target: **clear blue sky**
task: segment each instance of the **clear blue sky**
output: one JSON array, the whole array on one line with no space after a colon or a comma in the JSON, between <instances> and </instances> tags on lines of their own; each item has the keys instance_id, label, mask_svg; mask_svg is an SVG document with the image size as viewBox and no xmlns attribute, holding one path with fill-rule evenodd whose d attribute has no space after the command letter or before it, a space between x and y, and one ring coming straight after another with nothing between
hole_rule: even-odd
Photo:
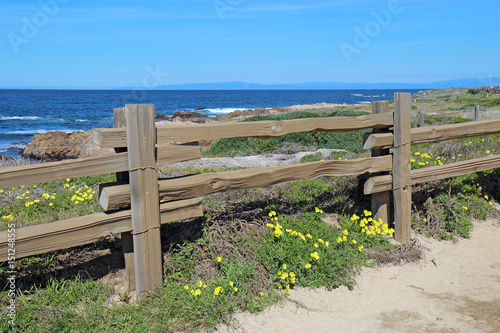
<instances>
[{"instance_id":1,"label":"clear blue sky","mask_svg":"<svg viewBox=\"0 0 500 333\"><path fill-rule=\"evenodd\" d=\"M293 83L319 81L336 82L410 82L421 83L460 78L482 78L500 76L500 1L426 1L370 1L342 0L336 1L190 0L174 1L46 0L4 0L0 5L0 88L110 88L132 86L235 81L258 83Z\"/></svg>"}]
</instances>

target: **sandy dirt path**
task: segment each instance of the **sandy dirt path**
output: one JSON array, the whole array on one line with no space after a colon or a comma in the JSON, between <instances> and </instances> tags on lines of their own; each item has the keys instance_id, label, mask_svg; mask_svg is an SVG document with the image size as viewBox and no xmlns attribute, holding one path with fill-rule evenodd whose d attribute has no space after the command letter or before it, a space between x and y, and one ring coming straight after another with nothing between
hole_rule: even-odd
<instances>
[{"instance_id":1,"label":"sandy dirt path","mask_svg":"<svg viewBox=\"0 0 500 333\"><path fill-rule=\"evenodd\" d=\"M426 248L426 259L419 264L408 264L401 266L386 266L375 269L364 269L356 279L358 285L351 291L344 287L332 291L322 290L293 290L284 306L276 304L257 315L239 313L235 315L235 328L221 327L219 332L357 332L496 332L500 332L500 221L492 219L482 222L475 222L471 239L462 239L455 243L438 241L420 237L421 244Z\"/></svg>"}]
</instances>

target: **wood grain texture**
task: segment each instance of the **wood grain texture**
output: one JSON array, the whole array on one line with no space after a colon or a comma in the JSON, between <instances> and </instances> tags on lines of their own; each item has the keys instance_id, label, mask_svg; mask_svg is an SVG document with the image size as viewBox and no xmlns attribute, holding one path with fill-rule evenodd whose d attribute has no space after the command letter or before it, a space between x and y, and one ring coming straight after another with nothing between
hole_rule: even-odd
<instances>
[{"instance_id":1,"label":"wood grain texture","mask_svg":"<svg viewBox=\"0 0 500 333\"><path fill-rule=\"evenodd\" d=\"M98 175L107 173L111 173L128 170L128 157L127 153L122 153L118 154L103 156L53 162L4 168L0 168L0 188L4 189L14 187L68 178Z\"/></svg>"},{"instance_id":2,"label":"wood grain texture","mask_svg":"<svg viewBox=\"0 0 500 333\"><path fill-rule=\"evenodd\" d=\"M190 145L174 144L169 144L165 145L161 145L157 147L157 165L163 165L192 160L199 159L201 158L201 152L199 146Z\"/></svg>"},{"instance_id":3,"label":"wood grain texture","mask_svg":"<svg viewBox=\"0 0 500 333\"><path fill-rule=\"evenodd\" d=\"M157 286L161 285L163 280L161 242L159 227L161 223L159 209L158 186L158 177L156 169L156 159L155 155L156 135L154 105L148 104L127 104L125 108L126 116L126 133L129 158L129 172L131 195L131 216L132 220L136 294L139 299L145 296L145 292L152 291Z\"/></svg>"},{"instance_id":4,"label":"wood grain texture","mask_svg":"<svg viewBox=\"0 0 500 333\"><path fill-rule=\"evenodd\" d=\"M377 220L381 219L385 223L392 224L390 211L390 193L388 190L387 192L375 193L371 195L371 210L373 214L373 218ZM371 103L372 111L373 114L390 113L391 111L389 101L376 101ZM371 150L371 156L373 157L389 155L390 154L389 149L384 149L382 150ZM390 129L376 129L376 128L372 130L372 133L381 133L388 132ZM382 172L374 174L379 176L388 173L386 172Z\"/></svg>"},{"instance_id":5,"label":"wood grain texture","mask_svg":"<svg viewBox=\"0 0 500 333\"><path fill-rule=\"evenodd\" d=\"M125 275L129 291L135 290L135 267L134 262L133 239L131 232L122 232L121 235L122 252L124 257L125 267ZM126 128L126 117L125 108L115 108L113 111L113 128ZM129 172L116 172L116 178L117 182L129 184ZM128 151L127 150L126 146L121 148L114 148L116 153L120 153ZM99 194L101 191L101 186L100 188Z\"/></svg>"},{"instance_id":6,"label":"wood grain texture","mask_svg":"<svg viewBox=\"0 0 500 333\"><path fill-rule=\"evenodd\" d=\"M110 214L100 213L39 225L16 229L16 242L15 246L16 254L16 259L27 257L33 255L41 254L56 250L64 249L87 244L97 241L111 234L116 234L132 231L131 215L131 211L127 210ZM188 218L202 216L203 214L201 203L201 198L196 198L192 199L164 203L160 205L161 217L162 224ZM8 246L8 232L3 230L0 234L0 262L7 260Z\"/></svg>"},{"instance_id":7,"label":"wood grain texture","mask_svg":"<svg viewBox=\"0 0 500 333\"><path fill-rule=\"evenodd\" d=\"M476 136L500 133L500 122L499 118L494 120L486 120L474 122L463 123L415 128L411 129L411 144L427 143ZM363 148L367 150L374 149L380 149L391 148L393 145L393 134L385 133L383 134L370 134L365 141Z\"/></svg>"},{"instance_id":8,"label":"wood grain texture","mask_svg":"<svg viewBox=\"0 0 500 333\"><path fill-rule=\"evenodd\" d=\"M410 111L411 99L411 93L395 93L394 103L395 107L394 112L394 137L393 160L393 178L394 218L395 240L404 244L411 240L411 166L410 162L411 156L411 115Z\"/></svg>"},{"instance_id":9,"label":"wood grain texture","mask_svg":"<svg viewBox=\"0 0 500 333\"><path fill-rule=\"evenodd\" d=\"M356 117L336 117L320 118L300 119L277 121L265 121L230 123L171 126L173 127L163 126L157 128L157 143L166 143L174 141L183 142L188 142L212 139L217 139L239 137L253 137L266 138L280 136L285 134L310 131L324 132L325 131L351 131L369 128L385 128L393 126L393 117L389 114L379 114ZM93 142L102 147L121 147L126 146L126 132L121 129L93 129Z\"/></svg>"},{"instance_id":10,"label":"wood grain texture","mask_svg":"<svg viewBox=\"0 0 500 333\"><path fill-rule=\"evenodd\" d=\"M495 155L486 157L474 159L442 165L413 170L411 172L411 184L414 185L426 182L454 177L497 168L500 168L500 155ZM364 193L366 195L374 193L392 190L392 176L388 175L383 176L378 176L370 178L365 182Z\"/></svg>"},{"instance_id":11,"label":"wood grain texture","mask_svg":"<svg viewBox=\"0 0 500 333\"><path fill-rule=\"evenodd\" d=\"M13 187L69 178L99 175L109 173L117 173L129 170L128 163L128 152L122 152L117 154L53 162L39 164L18 166L14 167L0 168L0 188L5 189ZM161 165L174 163L201 158L199 147L180 145L172 145L167 147L160 147L158 150L158 159Z\"/></svg>"},{"instance_id":12,"label":"wood grain texture","mask_svg":"<svg viewBox=\"0 0 500 333\"><path fill-rule=\"evenodd\" d=\"M304 180L327 176L343 176L358 175L367 172L375 172L391 170L392 164L392 156L383 156L374 158L364 158L348 161L324 161L284 166L240 170L200 174L164 180L159 180L160 199L167 201L199 197L209 194L231 190L236 190L263 187L286 182ZM100 203L105 210L113 210L117 207L127 207L130 202L130 188L125 184L103 188Z\"/></svg>"}]
</instances>

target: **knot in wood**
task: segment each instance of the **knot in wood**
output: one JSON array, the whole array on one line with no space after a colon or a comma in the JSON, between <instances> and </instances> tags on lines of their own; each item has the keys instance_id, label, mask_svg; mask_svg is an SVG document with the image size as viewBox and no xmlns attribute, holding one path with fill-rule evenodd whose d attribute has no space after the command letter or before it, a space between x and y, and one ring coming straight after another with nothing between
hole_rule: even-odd
<instances>
[{"instance_id":1,"label":"knot in wood","mask_svg":"<svg viewBox=\"0 0 500 333\"><path fill-rule=\"evenodd\" d=\"M281 124L277 123L276 123L272 125L271 129L274 133L278 133L282 131L282 129L283 129Z\"/></svg>"},{"instance_id":2,"label":"knot in wood","mask_svg":"<svg viewBox=\"0 0 500 333\"><path fill-rule=\"evenodd\" d=\"M218 180L216 180L218 179L214 180L210 183L210 187L213 188L217 188L218 186Z\"/></svg>"}]
</instances>

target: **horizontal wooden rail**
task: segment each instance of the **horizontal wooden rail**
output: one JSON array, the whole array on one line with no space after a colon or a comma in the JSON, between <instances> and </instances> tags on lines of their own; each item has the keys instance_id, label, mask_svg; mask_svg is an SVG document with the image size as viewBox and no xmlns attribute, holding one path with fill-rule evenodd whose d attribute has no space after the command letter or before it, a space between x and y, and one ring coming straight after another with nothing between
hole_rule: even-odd
<instances>
[{"instance_id":1,"label":"horizontal wooden rail","mask_svg":"<svg viewBox=\"0 0 500 333\"><path fill-rule=\"evenodd\" d=\"M245 189L263 187L286 182L305 180L326 176L343 176L358 175L367 172L376 172L387 171L392 168L392 156L371 157L347 161L323 161L292 165L221 172L200 174L171 179L159 180L160 199L168 201L186 199L229 190ZM111 210L121 207L128 207L130 203L130 185L117 185L103 188L100 199L101 206L106 210Z\"/></svg>"},{"instance_id":2,"label":"horizontal wooden rail","mask_svg":"<svg viewBox=\"0 0 500 333\"><path fill-rule=\"evenodd\" d=\"M3 168L0 168L0 188L4 189L14 187L61 179L77 177L90 176L123 171L128 170L128 153L117 154L63 161Z\"/></svg>"},{"instance_id":3,"label":"horizontal wooden rail","mask_svg":"<svg viewBox=\"0 0 500 333\"><path fill-rule=\"evenodd\" d=\"M278 121L265 121L230 123L193 125L169 126L161 126L157 127L157 143L174 141L187 142L214 139L230 138L237 137L255 137L266 138L280 136L285 134L310 131L315 131L319 132L328 131L351 131L369 128L385 128L393 126L393 120L392 113L378 114L355 117L336 117L318 118L298 119ZM105 129L93 129L93 140L98 146L109 148L126 147L126 130L122 128L107 128Z\"/></svg>"},{"instance_id":4,"label":"horizontal wooden rail","mask_svg":"<svg viewBox=\"0 0 500 333\"><path fill-rule=\"evenodd\" d=\"M201 158L201 152L198 144L194 145L172 145L161 145L157 147L157 165L163 165L192 160L199 159Z\"/></svg>"},{"instance_id":5,"label":"horizontal wooden rail","mask_svg":"<svg viewBox=\"0 0 500 333\"><path fill-rule=\"evenodd\" d=\"M488 120L464 123L445 125L414 128L411 131L411 144L416 144L434 142L453 139L470 137L474 136L494 134L500 132L500 119ZM368 150L381 149L387 149L393 147L393 136L391 133L369 134L364 143L364 149Z\"/></svg>"},{"instance_id":6,"label":"horizontal wooden rail","mask_svg":"<svg viewBox=\"0 0 500 333\"><path fill-rule=\"evenodd\" d=\"M130 210L126 210L109 214L101 213L68 219L46 224L17 229L15 232L15 258L18 259L33 255L46 253L52 251L88 244L99 240L112 233L132 232L131 215ZM165 203L160 205L161 219L161 224L187 218L201 216L203 215L200 198L193 198L195 199L184 200ZM4 231L0 233L0 261L8 261L8 232Z\"/></svg>"},{"instance_id":7,"label":"horizontal wooden rail","mask_svg":"<svg viewBox=\"0 0 500 333\"><path fill-rule=\"evenodd\" d=\"M416 169L411 171L411 181L412 185L440 179L444 179L467 174L477 172L498 168L500 168L500 156L498 155L474 159L437 166ZM384 175L370 178L365 182L364 189L364 193L365 195L392 190L392 175Z\"/></svg>"},{"instance_id":8,"label":"horizontal wooden rail","mask_svg":"<svg viewBox=\"0 0 500 333\"><path fill-rule=\"evenodd\" d=\"M0 188L5 189L18 186L27 185L56 180L70 178L88 176L127 171L129 169L128 164L128 152L116 154L79 159L20 166L0 168ZM180 145L159 146L157 150L158 158L158 165L168 164L201 158L200 148L194 146Z\"/></svg>"}]
</instances>

